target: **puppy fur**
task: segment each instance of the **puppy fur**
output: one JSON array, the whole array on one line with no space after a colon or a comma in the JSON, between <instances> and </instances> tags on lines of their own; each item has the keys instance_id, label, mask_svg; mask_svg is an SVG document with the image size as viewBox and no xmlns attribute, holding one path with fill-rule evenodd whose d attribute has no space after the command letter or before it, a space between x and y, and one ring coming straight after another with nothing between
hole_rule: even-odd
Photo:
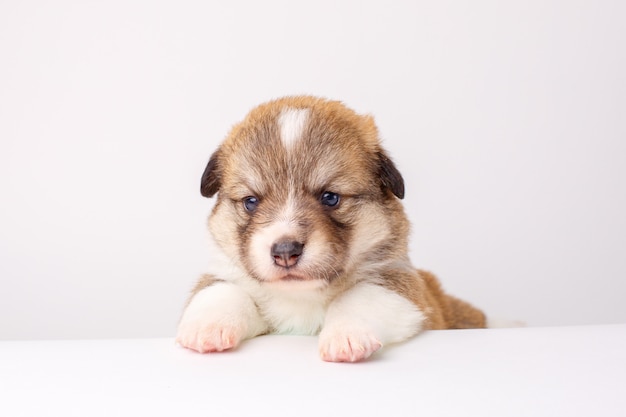
<instances>
[{"instance_id":1,"label":"puppy fur","mask_svg":"<svg viewBox=\"0 0 626 417\"><path fill-rule=\"evenodd\" d=\"M177 342L184 347L200 352L220 351L236 347L242 340L266 333L319 335L319 352L323 360L339 362L364 360L385 344L403 341L426 329L440 329L485 327L485 314L467 303L444 293L435 275L414 268L408 258L409 224L400 201L404 196L403 178L381 145L373 117L359 115L339 102L306 96L282 98L256 107L234 128L210 159L201 180L201 195L218 198L208 221L211 238L212 270L201 278L193 290L179 324Z\"/></svg>"}]
</instances>

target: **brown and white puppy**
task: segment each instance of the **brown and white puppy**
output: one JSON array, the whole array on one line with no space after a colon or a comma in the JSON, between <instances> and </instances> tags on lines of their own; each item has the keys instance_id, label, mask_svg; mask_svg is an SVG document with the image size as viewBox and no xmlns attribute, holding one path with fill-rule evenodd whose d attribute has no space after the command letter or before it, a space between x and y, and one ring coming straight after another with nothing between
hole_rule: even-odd
<instances>
[{"instance_id":1,"label":"brown and white puppy","mask_svg":"<svg viewBox=\"0 0 626 417\"><path fill-rule=\"evenodd\" d=\"M283 98L259 106L251 111L243 121L235 126L220 147L211 157L201 181L201 193L206 197L217 195L217 201L209 218L213 258L210 273L202 277L194 289L179 324L177 343L199 352L221 351L236 347L242 340L266 333L319 335L319 351L322 359L329 361L357 361L367 358L385 344L403 341L424 329L485 327L485 314L466 303L444 293L433 274L413 268L407 254L408 221L400 201L404 195L403 178L383 149L372 117L359 115L339 102L304 96Z\"/></svg>"}]
</instances>

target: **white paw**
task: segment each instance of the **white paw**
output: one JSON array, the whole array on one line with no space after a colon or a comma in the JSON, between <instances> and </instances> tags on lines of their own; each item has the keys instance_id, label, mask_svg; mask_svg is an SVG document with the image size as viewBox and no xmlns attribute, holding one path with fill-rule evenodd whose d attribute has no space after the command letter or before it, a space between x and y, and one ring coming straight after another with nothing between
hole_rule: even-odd
<instances>
[{"instance_id":1,"label":"white paw","mask_svg":"<svg viewBox=\"0 0 626 417\"><path fill-rule=\"evenodd\" d=\"M334 362L355 362L363 360L367 358L382 347L382 343L370 332L364 331L321 330L319 342L319 350L321 358L325 361Z\"/></svg>"},{"instance_id":2,"label":"white paw","mask_svg":"<svg viewBox=\"0 0 626 417\"><path fill-rule=\"evenodd\" d=\"M423 313L411 302L399 294L375 284L361 283L348 290L332 302L327 311L324 326L320 334L319 345L319 350L321 358L326 361L339 362L354 362L366 359L379 349L385 344L399 342L405 340L419 332L425 318Z\"/></svg>"},{"instance_id":3,"label":"white paw","mask_svg":"<svg viewBox=\"0 0 626 417\"><path fill-rule=\"evenodd\" d=\"M193 322L181 322L176 339L177 343L184 347L201 353L214 352L219 352L236 347L240 343L246 333L240 328L212 323L204 323L201 321Z\"/></svg>"},{"instance_id":4,"label":"white paw","mask_svg":"<svg viewBox=\"0 0 626 417\"><path fill-rule=\"evenodd\" d=\"M194 295L184 312L178 327L176 342L182 346L201 353L212 352L218 352L234 348L243 340L264 332L266 326L260 317L250 297L237 287L227 283L217 283L205 288Z\"/></svg>"}]
</instances>

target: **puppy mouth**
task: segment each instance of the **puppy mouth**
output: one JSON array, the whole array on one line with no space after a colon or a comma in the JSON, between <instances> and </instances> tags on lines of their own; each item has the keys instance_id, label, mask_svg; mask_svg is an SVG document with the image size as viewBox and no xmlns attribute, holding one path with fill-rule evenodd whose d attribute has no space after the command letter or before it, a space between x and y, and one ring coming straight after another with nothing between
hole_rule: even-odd
<instances>
[{"instance_id":1,"label":"puppy mouth","mask_svg":"<svg viewBox=\"0 0 626 417\"><path fill-rule=\"evenodd\" d=\"M312 271L308 271L308 273L303 273L299 271L294 271L288 270L276 276L268 282L291 283L313 283L315 282L328 284L341 274L341 272L334 270L335 274L331 275L324 273L309 273Z\"/></svg>"},{"instance_id":2,"label":"puppy mouth","mask_svg":"<svg viewBox=\"0 0 626 417\"><path fill-rule=\"evenodd\" d=\"M270 279L263 281L269 284L287 284L310 283L323 282L324 280L320 277L299 272L300 271L285 271L280 274L276 275Z\"/></svg>"},{"instance_id":3,"label":"puppy mouth","mask_svg":"<svg viewBox=\"0 0 626 417\"><path fill-rule=\"evenodd\" d=\"M315 278L306 277L298 274L288 273L278 278L279 281L284 281L282 282L289 281L309 281L314 279Z\"/></svg>"},{"instance_id":4,"label":"puppy mouth","mask_svg":"<svg viewBox=\"0 0 626 417\"><path fill-rule=\"evenodd\" d=\"M287 291L297 291L306 290L304 291L318 290L326 286L330 283L319 276L290 271L285 271L281 274L275 276L271 279L262 281L271 288Z\"/></svg>"}]
</instances>

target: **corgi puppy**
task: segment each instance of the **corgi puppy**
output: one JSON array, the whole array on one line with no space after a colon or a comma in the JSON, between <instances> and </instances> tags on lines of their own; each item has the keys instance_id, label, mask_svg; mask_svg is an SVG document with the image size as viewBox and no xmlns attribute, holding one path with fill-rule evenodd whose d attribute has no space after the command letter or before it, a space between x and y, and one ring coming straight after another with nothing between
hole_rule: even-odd
<instances>
[{"instance_id":1,"label":"corgi puppy","mask_svg":"<svg viewBox=\"0 0 626 417\"><path fill-rule=\"evenodd\" d=\"M434 274L414 268L408 256L409 224L401 203L404 193L403 177L381 145L377 128L372 117L357 114L339 102L306 96L280 98L256 107L233 129L211 157L201 179L201 194L206 197L218 196L208 222L211 238L211 267L194 288L178 326L177 344L202 353L235 349L243 340L264 334L284 334L319 335L319 354L324 361L353 362L366 359L384 345L403 341L426 329L479 328L486 326L485 314L469 304L445 293Z\"/></svg>"}]
</instances>

